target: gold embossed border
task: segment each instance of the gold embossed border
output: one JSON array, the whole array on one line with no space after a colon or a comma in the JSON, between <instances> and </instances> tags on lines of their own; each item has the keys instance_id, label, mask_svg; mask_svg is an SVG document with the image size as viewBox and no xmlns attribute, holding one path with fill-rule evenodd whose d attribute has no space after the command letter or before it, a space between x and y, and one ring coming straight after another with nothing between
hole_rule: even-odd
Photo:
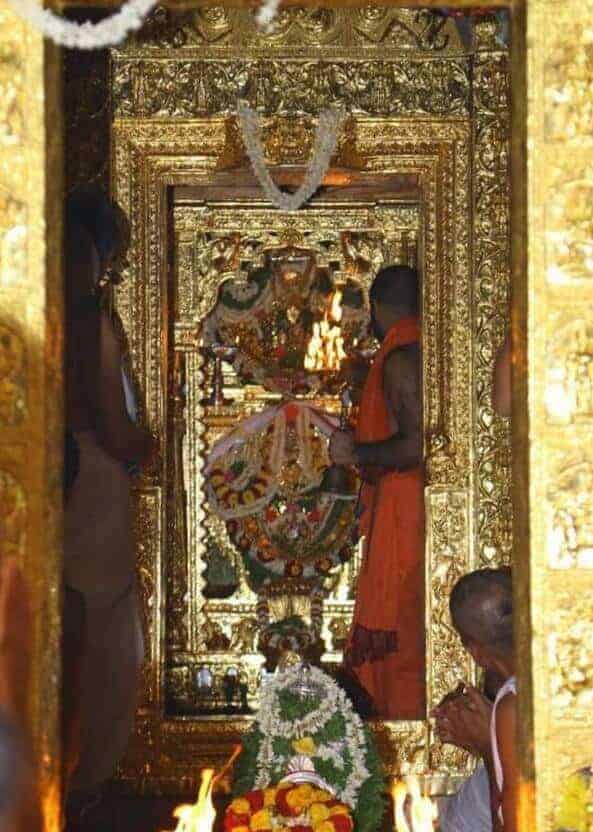
<instances>
[{"instance_id":1,"label":"gold embossed border","mask_svg":"<svg viewBox=\"0 0 593 832\"><path fill-rule=\"evenodd\" d=\"M62 406L61 265L61 157L59 96L59 54L3 4L0 8L0 325L3 353L0 374L0 546L1 556L14 556L23 564L30 592L33 615L32 680L29 703L30 725L39 771L45 829L57 832L60 828L60 739L59 716L61 545L61 470L63 458Z\"/></svg>"},{"instance_id":2,"label":"gold embossed border","mask_svg":"<svg viewBox=\"0 0 593 832\"><path fill-rule=\"evenodd\" d=\"M588 536L592 497L588 476L593 425L587 400L593 385L584 381L582 370L593 356L586 334L593 321L593 292L590 261L585 254L592 238L590 199L585 194L591 186L593 155L591 109L593 2L569 0L560 4L547 0L531 0L517 5L515 39L520 45L525 24L526 54L514 53L514 189L513 337L515 358L513 382L514 456L514 484L517 591L520 615L517 627L520 695L519 746L521 753L521 829L555 830L553 815L566 774L592 761L593 727L590 708L584 706L592 692L590 627L593 616L593 573L581 541Z\"/></svg>"},{"instance_id":3,"label":"gold embossed border","mask_svg":"<svg viewBox=\"0 0 593 832\"><path fill-rule=\"evenodd\" d=\"M427 555L428 699L431 706L457 677L472 673L468 662L448 623L447 597L449 585L472 564L471 515L473 500L468 473L472 457L473 398L471 384L471 262L467 219L470 205L470 124L436 119L421 122L360 118L352 122L349 135L350 151L372 171L416 173L422 190L425 286L424 291L426 433L428 445L427 515L428 519ZM204 183L225 158L237 159L233 125L228 119L215 118L168 124L161 121L116 120L114 124L114 187L116 196L130 216L132 227L131 269L118 295L118 306L130 337L132 358L145 392L146 414L151 425L163 436L166 401L164 386L162 325L167 319L168 230L166 193L168 185ZM243 719L170 719L165 715L163 683L163 634L167 624L161 612L168 566L161 535L156 533L165 519L152 516L141 533L141 564L151 671L147 676L137 733L121 772L123 779L138 788L154 791L178 790L180 779L193 785L197 765L218 762L249 723ZM428 721L376 728L387 764L394 769L405 763L422 772L438 767L454 775L463 771L464 759L433 742ZM150 492L153 507L162 497L162 472L143 484L139 497L144 505Z\"/></svg>"}]
</instances>

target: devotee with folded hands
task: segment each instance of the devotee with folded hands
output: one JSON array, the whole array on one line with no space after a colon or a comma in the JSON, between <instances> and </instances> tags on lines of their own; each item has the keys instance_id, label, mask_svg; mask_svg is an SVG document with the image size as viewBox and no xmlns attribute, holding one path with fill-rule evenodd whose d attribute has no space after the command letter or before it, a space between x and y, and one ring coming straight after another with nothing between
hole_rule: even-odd
<instances>
[{"instance_id":1,"label":"devotee with folded hands","mask_svg":"<svg viewBox=\"0 0 593 832\"><path fill-rule=\"evenodd\" d=\"M464 645L477 664L488 673L498 675L502 681L493 704L475 688L467 686L446 698L434 712L438 733L443 741L453 743L481 757L483 763L450 804L443 807L440 821L443 832L450 830L480 832L491 828L498 832L516 832L516 803L517 757L515 734L516 708L516 682L514 674L512 597L511 573L509 569L481 569L459 579L451 594L450 607L453 623ZM487 800L485 788L487 774L490 787L490 805L492 813L492 825L488 827L485 810Z\"/></svg>"}]
</instances>

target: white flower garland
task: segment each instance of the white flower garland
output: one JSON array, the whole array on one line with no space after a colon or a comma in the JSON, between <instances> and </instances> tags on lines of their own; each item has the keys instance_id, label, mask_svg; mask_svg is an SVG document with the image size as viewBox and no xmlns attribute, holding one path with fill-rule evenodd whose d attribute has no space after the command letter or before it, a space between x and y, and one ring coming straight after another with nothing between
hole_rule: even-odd
<instances>
[{"instance_id":1,"label":"white flower garland","mask_svg":"<svg viewBox=\"0 0 593 832\"><path fill-rule=\"evenodd\" d=\"M270 30L273 22L277 15L281 0L264 0L256 15L256 21L259 27L266 31Z\"/></svg>"},{"instance_id":2,"label":"white flower garland","mask_svg":"<svg viewBox=\"0 0 593 832\"><path fill-rule=\"evenodd\" d=\"M336 759L340 748L349 752L352 762L352 770L343 789L335 791L337 798L355 809L361 786L370 775L366 765L366 739L362 721L356 713L346 695L329 676L317 668L309 668L308 675L312 682L320 688L320 702L316 710L293 722L284 721L280 715L279 694L284 689L290 689L297 683L302 672L301 666L297 665L277 675L267 682L261 691L261 704L255 721L262 736L257 761L256 788L264 788L282 775L281 769L283 762L273 751L274 738L297 739L317 733L337 713L342 714L346 727L346 735L342 741L330 744L324 749L318 749L312 756L332 760L338 768L344 768L343 757L338 763Z\"/></svg>"},{"instance_id":3,"label":"white flower garland","mask_svg":"<svg viewBox=\"0 0 593 832\"><path fill-rule=\"evenodd\" d=\"M283 194L275 184L267 168L263 149L258 115L243 102L239 102L237 111L245 148L256 176L269 201L278 209L284 211L296 211L309 200L321 184L326 173L336 145L338 132L346 116L343 111L333 110L325 110L320 115L315 137L312 156L302 184L294 194Z\"/></svg>"},{"instance_id":4,"label":"white flower garland","mask_svg":"<svg viewBox=\"0 0 593 832\"><path fill-rule=\"evenodd\" d=\"M150 12L157 4L158 0L129 0L115 13L106 19L94 24L90 22L78 23L61 18L49 10L43 8L41 0L6 0L11 9L24 20L41 31L43 35L62 47L81 49L100 49L119 44L131 32L139 29Z\"/></svg>"}]
</instances>

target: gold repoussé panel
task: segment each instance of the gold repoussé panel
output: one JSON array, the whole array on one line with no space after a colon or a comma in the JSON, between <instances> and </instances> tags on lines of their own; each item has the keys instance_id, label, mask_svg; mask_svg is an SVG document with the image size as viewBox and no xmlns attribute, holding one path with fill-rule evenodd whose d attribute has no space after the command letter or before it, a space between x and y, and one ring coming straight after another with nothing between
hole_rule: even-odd
<instances>
[{"instance_id":1,"label":"gold repouss\u00e9 panel","mask_svg":"<svg viewBox=\"0 0 593 832\"><path fill-rule=\"evenodd\" d=\"M257 32L251 11L217 8L177 16L161 11L126 48L112 52L113 148L111 167L114 193L131 220L130 268L116 302L129 337L131 357L144 395L146 418L163 440L163 468L145 475L138 492L139 566L144 597L148 661L136 736L120 774L135 789L178 791L181 783L194 787L200 765L220 762L249 723L248 717L177 717L170 702L191 702L192 669L201 661L222 671L233 658L233 632L223 604L210 602L205 609L201 595L205 529L199 478L207 416L197 402L183 414L192 454L190 557L171 532L174 513L167 508L167 463L176 453L165 439L175 397L165 373L173 349L186 353L186 372L203 386L199 323L214 303L221 276L206 270L197 282L187 235L197 234L208 216L209 228L235 226L260 233L257 225L279 228L312 221L308 215L279 215L261 202L250 207L233 202L232 190L222 203L171 208L171 186L191 185L196 195L226 170L249 170L233 113L239 94L265 114L265 142L269 163L306 163L319 110L338 98L353 113L340 140L334 165L361 171L412 176L417 184L414 209L422 219L418 227L424 283L425 426L427 463L427 687L429 708L461 677L472 677L472 668L450 626L447 603L452 582L475 564L501 562L511 552L508 426L493 416L490 395L493 361L507 318L509 259L509 84L507 51L498 43L496 22L490 17L477 25L469 52L450 20L443 28L434 14L410 9L296 10L284 13L278 30L268 35ZM464 756L437 742L427 721L375 726L387 766L432 773L435 789L467 770ZM368 205L366 218L349 205L332 207L338 226L363 228L372 214L378 229L388 226L388 205ZM185 263L187 291L174 303L169 284L171 264ZM248 622L251 598L247 593L235 613ZM231 655L218 653L226 620ZM167 323L168 341L162 338L163 321Z\"/></svg>"},{"instance_id":2,"label":"gold repouss\u00e9 panel","mask_svg":"<svg viewBox=\"0 0 593 832\"><path fill-rule=\"evenodd\" d=\"M591 41L593 10L592 0L533 0L516 4L513 67L515 122L513 133L515 292L515 438L514 453L520 662L523 829L551 830L556 788L563 774L591 760L590 669L592 575L587 552L591 426L587 366L591 358L587 328L593 326L590 257L585 256L591 239L589 196L593 150L590 127ZM51 116L52 133L46 132L42 90L49 96L58 85L43 82L43 43L3 9L0 32L3 71L1 276L2 320L27 363L9 379L8 408L2 408L2 507L10 507L11 550L25 558L35 589L38 629L52 634L53 651L36 652L33 721L48 768L43 792L51 797L56 763L56 625L55 611L58 567L51 536L42 536L42 513L53 468L46 458L47 439L58 437L51 403L58 401L57 388L45 368L58 366L44 348L47 331L46 309L59 320L57 298L46 298L45 224L48 210L59 200L45 200L44 169L56 183L60 166L44 150L48 134L55 138L56 112ZM504 299L497 296L504 281L493 279L492 262L504 272L505 235L497 233L505 149L496 135L506 111L499 95L489 92L502 76L485 63L481 85L473 85L478 118L496 133L473 126L477 172L474 178L474 296L484 314L472 313L472 333L486 333L487 349L474 344L477 411L472 417L474 443L473 492L491 505L491 513L476 511L469 518L477 542L482 528L495 529L497 489L504 480L492 466L509 464L495 452L501 428L491 417L488 384L493 348L502 334ZM148 785L172 763L171 751L194 772L198 760L221 758L238 727L224 722L213 734L212 725L163 720L159 694L160 672L155 653L149 668L152 696L143 705L135 757ZM130 153L138 163L133 173L118 183L118 193L129 207L135 194L150 195L151 205L162 211L161 190L155 185L160 143L138 119L136 143L116 144L116 155ZM144 531L142 558L154 576L161 554L152 542L160 535L159 483L143 486L139 521ZM181 128L168 152L175 159L164 165L164 181L173 181L189 145ZM475 552L488 559L508 550L508 526L503 523L485 548L476 543ZM149 235L147 219L136 226L143 270L159 237ZM451 559L448 512L441 511L442 522L430 529L441 542L441 552ZM135 289L130 298L157 310L151 291ZM416 747L406 726L408 751L423 754L423 727L418 726ZM216 150L209 158L207 129L200 151L206 167L215 167ZM149 620L156 626L161 598L155 585ZM133 356L141 374L146 366L141 346ZM46 517L60 517L56 496ZM438 497L446 508L452 498L445 488ZM156 380L149 378L149 403ZM152 180L147 156L154 156ZM501 484L500 499L508 499Z\"/></svg>"},{"instance_id":3,"label":"gold repouss\u00e9 panel","mask_svg":"<svg viewBox=\"0 0 593 832\"><path fill-rule=\"evenodd\" d=\"M560 789L569 773L593 762L593 722L590 715L593 696L593 569L590 520L593 495L591 473L593 353L590 337L593 326L593 230L591 205L593 192L593 135L591 128L593 68L593 2L529 0L524 17L517 15L518 44L521 26L526 22L527 54L514 54L515 110L517 128L514 150L514 270L515 302L513 329L516 357L514 379L514 444L516 528L515 571L518 577L518 663L521 713L519 723L523 781L521 813L522 829L554 830ZM521 165L526 140L527 168Z\"/></svg>"},{"instance_id":4,"label":"gold repouss\u00e9 panel","mask_svg":"<svg viewBox=\"0 0 593 832\"><path fill-rule=\"evenodd\" d=\"M29 703L30 723L39 770L45 828L54 832L59 829L60 796L59 791L59 679L61 540L61 508L62 424L60 255L61 251L61 162L58 53L2 4L0 8L0 553L17 558L23 565L29 585L34 621L31 694Z\"/></svg>"}]
</instances>

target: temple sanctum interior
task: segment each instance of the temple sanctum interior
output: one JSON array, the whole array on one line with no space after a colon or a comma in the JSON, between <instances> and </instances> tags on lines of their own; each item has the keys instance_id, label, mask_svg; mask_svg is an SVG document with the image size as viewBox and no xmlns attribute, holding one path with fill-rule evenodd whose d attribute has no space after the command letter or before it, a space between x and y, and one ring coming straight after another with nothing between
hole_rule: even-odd
<instances>
[{"instance_id":1,"label":"temple sanctum interior","mask_svg":"<svg viewBox=\"0 0 593 832\"><path fill-rule=\"evenodd\" d=\"M0 832L551 832L593 831L593 450L593 138L593 0L493 0L488 4L424 2L131 0L0 1Z\"/></svg>"}]
</instances>

